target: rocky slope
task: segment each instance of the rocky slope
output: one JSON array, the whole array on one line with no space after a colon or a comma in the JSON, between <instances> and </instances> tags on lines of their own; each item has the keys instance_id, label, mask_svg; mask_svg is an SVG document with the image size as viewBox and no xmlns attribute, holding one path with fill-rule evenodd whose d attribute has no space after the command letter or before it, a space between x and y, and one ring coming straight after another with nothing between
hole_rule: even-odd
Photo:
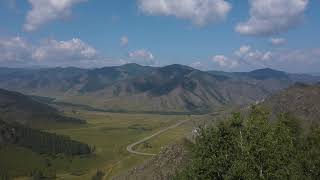
<instances>
[{"instance_id":1,"label":"rocky slope","mask_svg":"<svg viewBox=\"0 0 320 180\"><path fill-rule=\"evenodd\" d=\"M181 142L176 144L170 145L166 147L157 155L151 159L136 167L118 176L113 178L113 180L140 180L144 179L153 180L167 180L174 176L177 171L186 163L188 162L188 152Z\"/></svg>"}]
</instances>

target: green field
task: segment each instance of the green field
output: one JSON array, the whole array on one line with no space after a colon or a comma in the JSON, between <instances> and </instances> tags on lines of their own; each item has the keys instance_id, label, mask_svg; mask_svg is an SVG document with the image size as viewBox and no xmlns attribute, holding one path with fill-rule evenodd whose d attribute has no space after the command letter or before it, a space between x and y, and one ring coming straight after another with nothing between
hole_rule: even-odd
<instances>
[{"instance_id":1,"label":"green field","mask_svg":"<svg viewBox=\"0 0 320 180\"><path fill-rule=\"evenodd\" d=\"M84 161L76 161L72 164L72 168L64 173L60 173L59 176L66 178L67 177L71 179L77 179L89 178L98 168L106 172L108 177L120 172L133 166L140 162L144 161L147 157L131 154L126 151L126 146L144 137L152 134L161 129L169 126L187 118L187 116L171 116L157 115L135 114L125 114L109 113L95 112L81 111L74 114L68 114L88 121L88 127L83 127L68 129L58 129L49 131L55 133L69 136L73 139L86 143L96 147L96 156L93 158L89 158ZM74 171L84 171L85 175L80 177L72 176L68 173ZM89 169L89 173L85 171Z\"/></svg>"},{"instance_id":2,"label":"green field","mask_svg":"<svg viewBox=\"0 0 320 180\"><path fill-rule=\"evenodd\" d=\"M156 136L149 140L134 147L135 151L155 154L159 153L164 146L174 143L186 137L191 137L191 133L194 127L205 124L208 120L212 120L213 117L209 115L171 115L141 114L115 113L91 111L80 109L62 107L65 115L81 119L86 120L88 124L71 126L51 125L44 128L49 132L67 136L75 140L88 144L95 147L95 153L89 156L75 157L68 157L64 156L52 157L37 154L25 148L17 147L13 145L0 149L0 159L1 157L0 170L1 166L8 170L10 175L17 176L22 176L33 170L40 170L46 173L57 173L57 179L79 179L84 180L89 179L99 170L106 172L105 179L109 179L147 160L150 156L137 155L129 153L126 149L127 146L170 126L174 125L182 121L189 120L181 125ZM27 168L24 162L28 162Z\"/></svg>"},{"instance_id":3,"label":"green field","mask_svg":"<svg viewBox=\"0 0 320 180\"><path fill-rule=\"evenodd\" d=\"M68 116L70 116L86 120L88 124L70 127L70 126L61 128L60 126L47 127L49 132L68 136L75 140L86 143L96 148L94 155L79 157L66 157L62 156L53 158L40 155L26 149L13 146L6 149L2 149L0 153L1 163L9 169L12 169L11 174L15 175L29 172L34 169L38 169L49 173L56 172L58 179L89 179L99 170L106 172L105 179L110 179L111 177L127 170L150 158L150 156L144 156L132 154L126 151L126 147L131 144L179 122L189 119L191 120L176 128L172 129L149 140L146 143L152 146L144 146L145 143L139 145L134 148L140 151L147 152L158 153L162 147L180 140L190 133L195 125L208 117L206 116L168 115L144 114L137 114L113 113L77 110L65 109L64 113ZM27 159L30 165L26 168L24 163ZM11 158L6 159L5 157L15 157L13 161ZM23 157L28 155L28 159Z\"/></svg>"}]
</instances>

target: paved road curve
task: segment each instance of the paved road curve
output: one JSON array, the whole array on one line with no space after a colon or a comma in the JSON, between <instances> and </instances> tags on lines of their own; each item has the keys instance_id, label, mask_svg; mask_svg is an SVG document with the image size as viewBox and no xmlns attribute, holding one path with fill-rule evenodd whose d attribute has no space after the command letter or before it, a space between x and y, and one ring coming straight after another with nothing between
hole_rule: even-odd
<instances>
[{"instance_id":1,"label":"paved road curve","mask_svg":"<svg viewBox=\"0 0 320 180\"><path fill-rule=\"evenodd\" d=\"M132 149L137 145L140 144L149 140L154 137L159 135L171 129L173 129L189 121L190 121L190 119L188 120L182 121L174 125L168 127L159 131L154 134L144 138L134 143L129 145L128 147L127 145L127 151L134 154L148 156L155 156L156 154L147 153L139 152L138 152Z\"/></svg>"}]
</instances>

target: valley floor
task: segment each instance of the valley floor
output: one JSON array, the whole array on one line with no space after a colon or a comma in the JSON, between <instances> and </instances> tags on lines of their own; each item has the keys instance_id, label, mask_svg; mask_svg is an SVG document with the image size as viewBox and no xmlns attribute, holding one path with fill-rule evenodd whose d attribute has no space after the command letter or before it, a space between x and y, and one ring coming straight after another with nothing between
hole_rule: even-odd
<instances>
[{"instance_id":1,"label":"valley floor","mask_svg":"<svg viewBox=\"0 0 320 180\"><path fill-rule=\"evenodd\" d=\"M96 147L95 155L92 157L69 159L67 163L56 166L62 168L58 172L58 179L90 179L99 170L105 172L105 179L109 179L114 176L142 163L151 157L128 152L127 147L134 142L131 150L147 154L156 154L160 152L162 148L169 144L176 142L191 134L193 128L203 123L211 117L207 115L196 116L178 115L132 114L111 113L77 110L67 111L66 109L65 114L70 116L87 120L88 124L85 126L62 129L54 129L49 131L57 134L69 136L73 139L90 145Z\"/></svg>"}]
</instances>

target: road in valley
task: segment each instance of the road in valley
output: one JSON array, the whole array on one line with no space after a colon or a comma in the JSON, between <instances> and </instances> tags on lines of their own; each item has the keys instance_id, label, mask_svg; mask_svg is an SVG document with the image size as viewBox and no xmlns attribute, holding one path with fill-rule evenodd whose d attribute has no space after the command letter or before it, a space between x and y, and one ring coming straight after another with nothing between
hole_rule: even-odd
<instances>
[{"instance_id":1,"label":"road in valley","mask_svg":"<svg viewBox=\"0 0 320 180\"><path fill-rule=\"evenodd\" d=\"M140 144L149 140L156 136L157 136L169 130L176 128L185 123L191 120L192 119L187 119L189 120L185 120L173 125L159 131L154 134L153 134L142 139L134 143L127 146L127 151L134 154L148 156L155 156L156 154L147 153L139 152L132 149L139 144Z\"/></svg>"}]
</instances>

